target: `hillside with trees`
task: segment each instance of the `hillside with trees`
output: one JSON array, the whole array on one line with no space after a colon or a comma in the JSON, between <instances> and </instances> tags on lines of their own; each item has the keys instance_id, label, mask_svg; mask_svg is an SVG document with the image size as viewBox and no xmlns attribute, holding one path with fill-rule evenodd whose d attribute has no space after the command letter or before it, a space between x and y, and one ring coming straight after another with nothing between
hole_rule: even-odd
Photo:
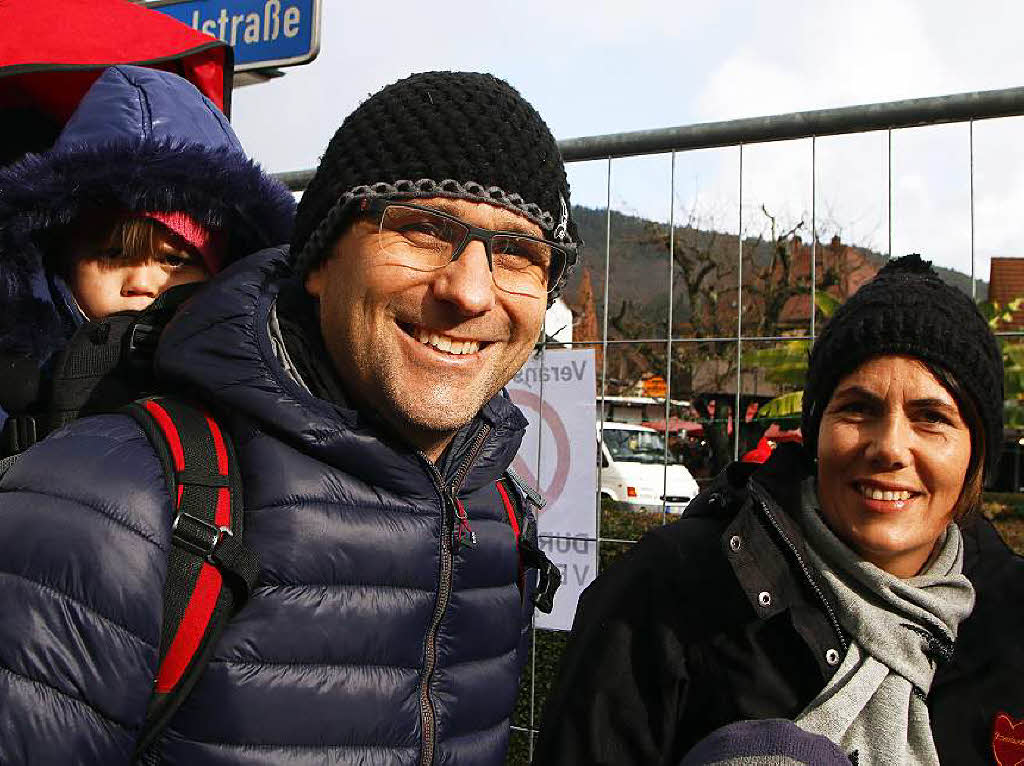
<instances>
[{"instance_id":1,"label":"hillside with trees","mask_svg":"<svg viewBox=\"0 0 1024 766\"><path fill-rule=\"evenodd\" d=\"M610 318L622 316L616 337L664 337L668 306L668 225L612 210L610 225ZM738 236L686 223L676 226L674 246L675 260L673 320L674 333L713 337L735 335L735 305L730 312L709 315L708 309L735 300ZM744 286L764 299L809 293L809 273L805 264L801 278L794 280L776 260L780 250L798 243L809 251L810 222L787 223L773 228L769 211L761 211L764 233L744 240ZM590 273L597 315L602 317L607 219L605 210L577 206L572 209L585 245L582 264ZM751 335L773 336L782 317L780 307L763 307L753 327L744 321ZM831 240L818 242L819 257L835 243L854 252L877 271L887 259L884 253ZM936 270L949 283L970 294L970 275L941 267ZM583 269L578 269L565 292L571 299L577 292ZM818 289L840 276L836 272L830 276L817 271ZM977 300L987 298L987 282L977 279ZM753 283L755 276L767 283L757 288ZM804 324L809 323L809 312L805 311ZM657 331L639 335L639 330Z\"/></svg>"},{"instance_id":2,"label":"hillside with trees","mask_svg":"<svg viewBox=\"0 0 1024 766\"><path fill-rule=\"evenodd\" d=\"M675 414L723 431L716 435L721 461L731 456L732 415L739 385L741 418L773 399L802 388L811 325L812 250L806 221L780 223L763 207L756 222L759 235L744 237L741 274L738 236L698 226L693 219L675 227L674 233L665 224L613 211L610 217L610 261L608 265L608 339L633 342L609 344L606 361L597 345L598 369L606 368L605 393L611 395L637 394L643 390L642 380L655 376L666 377L670 367L666 357L670 295L669 252L673 253L671 306L672 330L671 398L691 402L693 407ZM582 262L564 294L574 314L574 342L601 341L603 323L606 233L609 221L604 210L576 207L573 212L586 245ZM883 254L833 238L819 241L814 249L815 328L818 332L840 303L876 274L886 260ZM751 448L770 421L744 425L740 449ZM970 277L950 269L938 269L944 279L970 295ZM773 419L794 426L791 408ZM743 342L739 357L734 340L741 322ZM977 281L978 300L987 297L987 283Z\"/></svg>"}]
</instances>

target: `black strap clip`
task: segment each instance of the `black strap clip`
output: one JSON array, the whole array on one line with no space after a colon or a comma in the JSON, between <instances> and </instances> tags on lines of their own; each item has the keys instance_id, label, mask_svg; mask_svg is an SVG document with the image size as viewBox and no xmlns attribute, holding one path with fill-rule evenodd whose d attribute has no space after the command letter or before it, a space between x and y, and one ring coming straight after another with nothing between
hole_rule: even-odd
<instances>
[{"instance_id":1,"label":"black strap clip","mask_svg":"<svg viewBox=\"0 0 1024 766\"><path fill-rule=\"evenodd\" d=\"M178 512L172 527L172 542L179 547L201 557L220 571L234 594L234 609L239 609L247 600L254 587L260 571L258 555L236 538L228 527L215 525L184 512Z\"/></svg>"},{"instance_id":2,"label":"black strap clip","mask_svg":"<svg viewBox=\"0 0 1024 766\"><path fill-rule=\"evenodd\" d=\"M163 327L139 320L133 324L127 334L126 345L127 357L133 361L147 361L151 360L157 346Z\"/></svg>"},{"instance_id":3,"label":"black strap clip","mask_svg":"<svg viewBox=\"0 0 1024 766\"><path fill-rule=\"evenodd\" d=\"M233 536L229 528L215 525L184 512L179 512L175 518L172 527L172 536L174 544L183 549L212 562L215 551L225 536Z\"/></svg>"},{"instance_id":4,"label":"black strap clip","mask_svg":"<svg viewBox=\"0 0 1024 766\"><path fill-rule=\"evenodd\" d=\"M2 442L0 442L0 456L19 454L35 444L39 439L39 434L35 417L28 415L10 415L4 425L2 432Z\"/></svg>"},{"instance_id":5,"label":"black strap clip","mask_svg":"<svg viewBox=\"0 0 1024 766\"><path fill-rule=\"evenodd\" d=\"M547 615L553 610L553 600L562 580L561 573L558 567L528 538L520 537L520 555L525 567L537 569L539 574L538 584L533 599L536 608Z\"/></svg>"}]
</instances>

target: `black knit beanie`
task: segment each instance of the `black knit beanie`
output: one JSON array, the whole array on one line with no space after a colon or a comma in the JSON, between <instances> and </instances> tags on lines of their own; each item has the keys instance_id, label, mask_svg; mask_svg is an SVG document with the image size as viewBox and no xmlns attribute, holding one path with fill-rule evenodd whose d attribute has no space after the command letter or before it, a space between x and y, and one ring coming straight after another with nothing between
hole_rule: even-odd
<instances>
[{"instance_id":1,"label":"black knit beanie","mask_svg":"<svg viewBox=\"0 0 1024 766\"><path fill-rule=\"evenodd\" d=\"M295 271L302 276L322 260L347 223L355 200L370 198L405 199L429 197L445 197L489 202L523 215L541 227L547 238L572 246L579 246L578 232L570 214L569 188L558 146L539 113L509 84L488 74L457 72L418 73L384 88L362 103L338 128L299 204L292 243ZM576 247L570 247L570 262L550 298L554 300L576 261Z\"/></svg>"},{"instance_id":2,"label":"black knit beanie","mask_svg":"<svg viewBox=\"0 0 1024 766\"><path fill-rule=\"evenodd\" d=\"M811 454L816 454L821 416L840 380L867 359L880 354L899 354L915 357L948 371L970 397L984 425L987 473L991 474L998 460L1003 438L1003 405L1004 391L1002 355L990 327L972 300L963 292L945 283L927 262L915 253L889 262L839 308L811 349L803 400L802 429L804 442Z\"/></svg>"}]
</instances>

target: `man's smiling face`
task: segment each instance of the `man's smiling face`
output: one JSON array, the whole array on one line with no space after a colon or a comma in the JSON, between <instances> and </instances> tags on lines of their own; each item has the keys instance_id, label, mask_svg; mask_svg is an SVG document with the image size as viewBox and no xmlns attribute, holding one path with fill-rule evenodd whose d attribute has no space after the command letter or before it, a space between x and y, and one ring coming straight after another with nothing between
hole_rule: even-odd
<instances>
[{"instance_id":1,"label":"man's smiling face","mask_svg":"<svg viewBox=\"0 0 1024 766\"><path fill-rule=\"evenodd\" d=\"M546 309L546 296L534 297L504 292L494 285L482 241L471 241L458 259L437 271L425 272L410 268L380 249L376 221L357 218L343 233L326 259L307 277L306 288L319 302L319 319L324 340L339 378L360 406L379 413L434 460L458 429L470 422L483 405L502 388L525 362L540 333ZM488 203L436 198L414 202L443 211L479 227L543 236L540 227L519 215Z\"/></svg>"}]
</instances>

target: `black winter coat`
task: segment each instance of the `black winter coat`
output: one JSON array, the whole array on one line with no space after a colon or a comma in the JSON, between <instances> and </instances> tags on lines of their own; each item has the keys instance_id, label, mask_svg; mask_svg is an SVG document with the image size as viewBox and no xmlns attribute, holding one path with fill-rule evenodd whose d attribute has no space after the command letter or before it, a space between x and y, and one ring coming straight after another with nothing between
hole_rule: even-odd
<instances>
[{"instance_id":1,"label":"black winter coat","mask_svg":"<svg viewBox=\"0 0 1024 766\"><path fill-rule=\"evenodd\" d=\"M675 765L702 738L722 725L743 719L794 718L822 690L843 657L849 641L834 617L834 596L807 559L806 547L795 520L800 482L813 469L800 446L782 445L765 465L734 463L691 503L681 520L650 533L585 591L581 599L558 681L545 706L534 764ZM1012 553L987 521L981 518L965 526L965 573L975 586L977 601L972 615L960 625L953 661L938 668L928 699L934 739L942 763L955 766L992 765L993 722L1000 711L1024 719L1024 558Z\"/></svg>"},{"instance_id":2,"label":"black winter coat","mask_svg":"<svg viewBox=\"0 0 1024 766\"><path fill-rule=\"evenodd\" d=\"M515 538L496 484L518 449L526 420L509 400L496 395L452 445L448 460L438 468L414 450L385 436L365 414L315 397L287 373L274 347L271 318L286 254L271 249L235 264L184 305L165 330L156 356L159 375L214 407L234 439L243 480L245 540L260 556L263 572L249 602L228 624L203 675L172 721L161 744L162 763L183 765L323 764L497 766L503 762L521 663L521 647L532 605L520 596ZM0 764L127 764L145 714L156 668L173 508L161 466L137 423L122 414L79 419L26 452L0 482ZM463 503L478 542L452 549L455 497Z\"/></svg>"}]
</instances>

